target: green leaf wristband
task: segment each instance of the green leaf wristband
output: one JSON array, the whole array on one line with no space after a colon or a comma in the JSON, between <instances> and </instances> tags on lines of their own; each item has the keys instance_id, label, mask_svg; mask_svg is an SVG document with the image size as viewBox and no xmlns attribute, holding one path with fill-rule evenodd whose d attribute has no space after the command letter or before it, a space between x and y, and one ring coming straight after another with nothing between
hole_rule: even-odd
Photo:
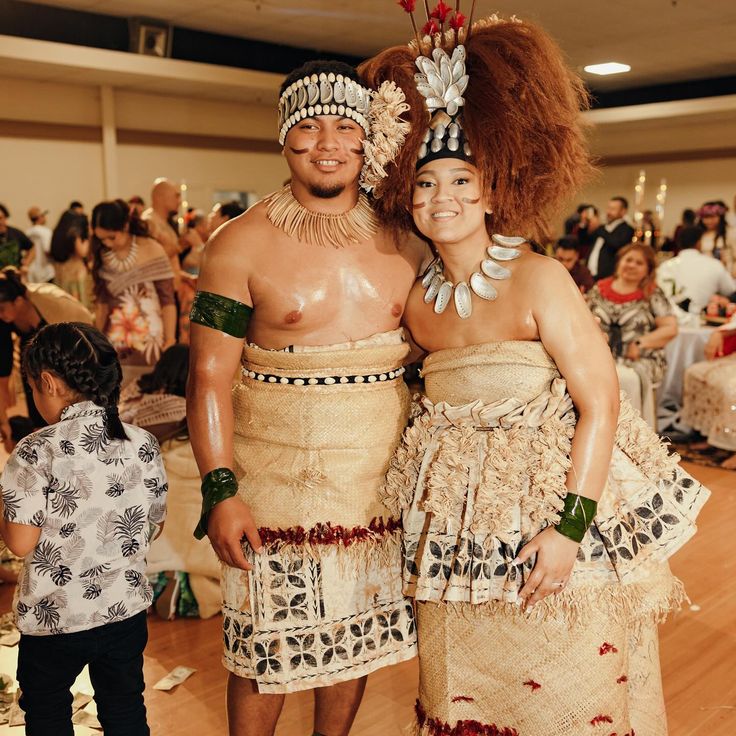
<instances>
[{"instance_id":1,"label":"green leaf wristband","mask_svg":"<svg viewBox=\"0 0 736 736\"><path fill-rule=\"evenodd\" d=\"M195 538L200 539L207 535L207 530L209 514L217 504L236 495L238 491L238 482L232 470L225 468L218 468L207 473L201 483L202 501L202 509L199 522L194 532Z\"/></svg>"},{"instance_id":2,"label":"green leaf wristband","mask_svg":"<svg viewBox=\"0 0 736 736\"><path fill-rule=\"evenodd\" d=\"M597 510L597 502L591 499L569 492L564 499L564 508L560 515L560 520L556 527L557 531L561 534L578 543L582 541L588 529L592 524Z\"/></svg>"},{"instance_id":3,"label":"green leaf wristband","mask_svg":"<svg viewBox=\"0 0 736 736\"><path fill-rule=\"evenodd\" d=\"M190 314L190 321L220 331L237 338L242 338L246 336L248 324L253 312L253 308L231 298L205 291L198 291L194 298Z\"/></svg>"}]
</instances>

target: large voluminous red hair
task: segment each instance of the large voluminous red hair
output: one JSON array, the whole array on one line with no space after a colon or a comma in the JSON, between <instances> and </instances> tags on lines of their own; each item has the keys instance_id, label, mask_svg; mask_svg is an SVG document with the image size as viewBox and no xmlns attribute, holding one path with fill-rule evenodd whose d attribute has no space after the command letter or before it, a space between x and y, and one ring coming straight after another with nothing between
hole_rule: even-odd
<instances>
[{"instance_id":1,"label":"large voluminous red hair","mask_svg":"<svg viewBox=\"0 0 736 736\"><path fill-rule=\"evenodd\" d=\"M466 42L466 71L469 81L465 94L465 106L461 109L463 129L472 151L472 162L479 170L493 213L488 220L489 231L538 239L550 231L550 221L590 176L593 170L584 134L581 113L588 105L588 96L580 78L569 69L557 44L544 30L530 23L493 17L476 22ZM430 119L425 103L414 82L416 50L408 45L386 49L362 64L359 71L366 84L375 89L386 80L394 81L404 92L410 109L404 116L411 125L411 131L379 190L375 206L380 217L390 228L407 229L412 226L411 205L417 156Z\"/></svg>"}]
</instances>

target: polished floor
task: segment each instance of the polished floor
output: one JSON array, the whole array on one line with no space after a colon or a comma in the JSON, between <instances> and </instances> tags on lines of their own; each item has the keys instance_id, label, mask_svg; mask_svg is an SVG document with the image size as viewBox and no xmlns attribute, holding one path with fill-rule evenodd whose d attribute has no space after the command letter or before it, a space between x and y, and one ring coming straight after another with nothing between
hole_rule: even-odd
<instances>
[{"instance_id":1,"label":"polished floor","mask_svg":"<svg viewBox=\"0 0 736 736\"><path fill-rule=\"evenodd\" d=\"M692 603L670 619L661 629L662 665L671 736L735 736L736 728L736 575L736 473L691 465L687 469L714 492L700 517L699 533L672 561L673 570L685 583ZM227 733L224 705L225 673L220 664L220 619L165 622L153 616L150 620L150 641L144 670L149 686L179 664L197 668L196 674L172 692L148 691L147 696L152 734L159 736L222 736ZM400 736L411 719L417 680L417 662L410 662L372 674L352 736ZM311 697L307 692L289 696L277 732L278 736L308 736L311 732ZM0 653L0 671L11 671L13 650L5 648ZM0 610L8 610L12 593L9 585L0 586ZM0 726L0 736L22 733L22 729ZM100 733L77 727L77 734Z\"/></svg>"}]
</instances>

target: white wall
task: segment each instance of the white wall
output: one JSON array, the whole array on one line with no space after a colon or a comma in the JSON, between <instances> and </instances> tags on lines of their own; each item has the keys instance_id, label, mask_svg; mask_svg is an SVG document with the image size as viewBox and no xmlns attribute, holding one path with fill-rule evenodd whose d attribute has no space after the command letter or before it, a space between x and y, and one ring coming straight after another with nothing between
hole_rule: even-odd
<instances>
[{"instance_id":1,"label":"white wall","mask_svg":"<svg viewBox=\"0 0 736 736\"><path fill-rule=\"evenodd\" d=\"M261 196L281 187L288 174L288 169L281 155L232 151L202 150L169 147L163 148L133 145L119 145L118 150L118 164L121 195L126 198L139 193L148 203L151 183L156 177L165 175L176 182L187 181L189 205L209 210L212 204L212 192L218 190L230 190L254 192Z\"/></svg>"},{"instance_id":2,"label":"white wall","mask_svg":"<svg viewBox=\"0 0 736 736\"><path fill-rule=\"evenodd\" d=\"M8 207L11 213L11 224L23 230L29 228L31 224L27 217L27 211L30 206L37 205L50 210L48 225L54 225L71 200L76 199L83 202L89 212L94 204L100 200L103 189L102 176L102 146L98 143L10 138L0 138L0 201Z\"/></svg>"},{"instance_id":3,"label":"white wall","mask_svg":"<svg viewBox=\"0 0 736 736\"><path fill-rule=\"evenodd\" d=\"M82 200L88 212L105 196L102 169L102 143L64 140L64 131L60 130L58 139L0 135L0 201L10 209L14 225L23 229L30 226L25 213L32 204L50 209L49 223L53 225L72 199ZM118 144L116 148L118 177L116 189L110 196L128 197L136 193L149 200L152 180L164 175L176 182L186 181L189 188L188 202L193 206L210 209L215 190L248 191L263 195L281 186L289 172L283 158L277 154L212 149L146 145ZM160 95L115 89L115 124L118 129L267 140L274 141L276 137L276 110L260 105ZM13 102L0 109L0 121L11 121L15 127L24 123L86 126L93 136L101 124L99 87L0 77L0 98Z\"/></svg>"}]
</instances>

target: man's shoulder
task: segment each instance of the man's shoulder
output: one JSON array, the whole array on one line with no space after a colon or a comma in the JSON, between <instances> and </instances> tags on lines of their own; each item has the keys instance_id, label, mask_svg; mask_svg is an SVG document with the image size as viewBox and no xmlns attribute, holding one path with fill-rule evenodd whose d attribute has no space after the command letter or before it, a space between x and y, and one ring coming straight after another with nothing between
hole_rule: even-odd
<instances>
[{"instance_id":1,"label":"man's shoulder","mask_svg":"<svg viewBox=\"0 0 736 736\"><path fill-rule=\"evenodd\" d=\"M394 242L397 252L404 258L411 263L417 275L425 270L434 257L433 253L427 243L418 237L415 233L411 232L402 233L398 235L390 231L382 230L384 237Z\"/></svg>"}]
</instances>

